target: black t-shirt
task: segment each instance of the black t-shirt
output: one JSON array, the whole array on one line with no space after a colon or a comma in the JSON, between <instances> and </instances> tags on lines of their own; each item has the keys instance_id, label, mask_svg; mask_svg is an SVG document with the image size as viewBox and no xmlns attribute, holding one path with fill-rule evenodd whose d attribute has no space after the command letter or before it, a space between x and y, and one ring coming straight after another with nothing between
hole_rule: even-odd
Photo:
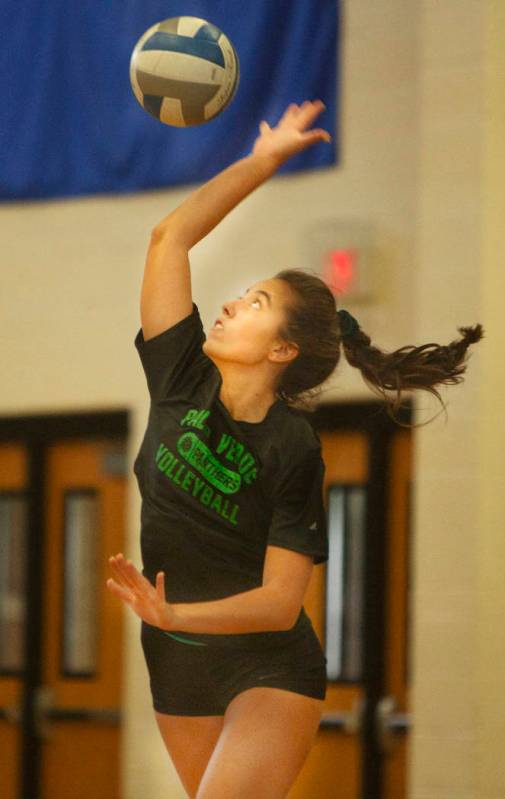
<instances>
[{"instance_id":1,"label":"black t-shirt","mask_svg":"<svg viewBox=\"0 0 505 799\"><path fill-rule=\"evenodd\" d=\"M167 601L176 603L216 600L261 586L266 546L270 544L312 555L315 564L328 560L327 522L322 496L324 468L319 437L305 417L279 398L270 408L265 419L258 423L234 420L218 396L222 382L220 371L202 349L205 336L198 308L194 302L192 313L168 329L145 342L141 328L134 339L147 380L151 400L147 427L134 467L142 499L141 514L141 548L144 574L153 584L157 571L164 570ZM295 639L312 623L302 608L296 623L290 630L232 634L184 633L191 640L227 646L250 644L261 646Z\"/></svg>"}]
</instances>

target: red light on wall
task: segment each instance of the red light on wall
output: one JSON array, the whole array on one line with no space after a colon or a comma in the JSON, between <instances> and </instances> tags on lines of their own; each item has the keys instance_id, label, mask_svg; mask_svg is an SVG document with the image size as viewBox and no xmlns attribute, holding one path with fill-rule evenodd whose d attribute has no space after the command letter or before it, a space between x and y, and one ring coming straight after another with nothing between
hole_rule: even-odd
<instances>
[{"instance_id":1,"label":"red light on wall","mask_svg":"<svg viewBox=\"0 0 505 799\"><path fill-rule=\"evenodd\" d=\"M350 291L355 285L357 276L357 251L354 249L336 249L326 253L323 260L323 279L330 289L335 294L344 294Z\"/></svg>"}]
</instances>

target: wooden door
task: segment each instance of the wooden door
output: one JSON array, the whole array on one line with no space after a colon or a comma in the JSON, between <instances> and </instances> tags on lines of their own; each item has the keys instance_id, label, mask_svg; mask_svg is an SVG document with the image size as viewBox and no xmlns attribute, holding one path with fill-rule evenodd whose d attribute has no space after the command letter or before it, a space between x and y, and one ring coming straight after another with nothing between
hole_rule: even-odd
<instances>
[{"instance_id":1,"label":"wooden door","mask_svg":"<svg viewBox=\"0 0 505 799\"><path fill-rule=\"evenodd\" d=\"M8 767L0 770L0 794L3 799L17 799L25 793L29 783L31 799L102 799L120 796L119 773L122 633L122 614L118 603L112 603L105 583L109 575L107 557L124 547L126 484L124 473L124 443L112 440L71 440L48 442L39 458L43 468L40 530L44 539L37 576L31 569L28 591L40 584L40 608L24 624L40 642L37 679L32 665L14 676L2 675L0 679L0 704L11 718L1 720L2 742L9 748ZM16 516L12 493L26 491L28 484L26 459L22 445L0 447L0 468L4 506L10 496L10 514L4 513L2 534L13 538L19 530L12 521ZM31 718L23 718L23 724L11 722L23 703L31 712ZM19 604L30 607L18 591ZM38 774L19 773L36 767ZM4 629L9 614L4 611L2 616ZM30 541L30 531L25 529L25 543ZM31 749L35 754L31 760L25 756Z\"/></svg>"},{"instance_id":2,"label":"wooden door","mask_svg":"<svg viewBox=\"0 0 505 799\"><path fill-rule=\"evenodd\" d=\"M326 653L328 677L325 711L315 744L298 779L289 794L289 799L339 799L361 799L361 784L362 756L360 734L361 727L360 710L363 699L363 687L360 681L331 679L332 670L336 672L335 652L330 654L326 645L327 633L328 610L326 602L328 569L332 567L329 561L314 570L304 604ZM332 534L329 495L332 486L343 488L350 486L362 487L368 480L368 442L365 434L352 432L320 433L323 457L326 468L324 490L328 517L331 558L334 554L332 548L344 544Z\"/></svg>"},{"instance_id":3,"label":"wooden door","mask_svg":"<svg viewBox=\"0 0 505 799\"><path fill-rule=\"evenodd\" d=\"M44 755L42 759L42 799L96 799L119 795L119 709L121 701L121 650L122 640L121 607L109 601L106 579L110 576L106 558L122 549L125 505L125 478L114 473L114 458L122 456L115 443L84 441L57 442L49 447L47 462L46 524L48 532L47 556L44 583L46 587L44 624L46 649L43 661L43 690L41 716L44 740Z\"/></svg>"},{"instance_id":4,"label":"wooden door","mask_svg":"<svg viewBox=\"0 0 505 799\"><path fill-rule=\"evenodd\" d=\"M384 694L377 708L377 727L380 747L383 755L382 792L384 799L402 798L407 796L407 735L411 723L409 697L410 679L410 620L409 609L411 593L411 518L412 512L411 435L404 431L395 435L391 443L390 462L390 478L388 483L389 543L386 554L387 562L386 601L385 668Z\"/></svg>"},{"instance_id":5,"label":"wooden door","mask_svg":"<svg viewBox=\"0 0 505 799\"><path fill-rule=\"evenodd\" d=\"M25 632L26 618L25 595L26 591L27 507L26 485L27 481L27 452L25 448L16 444L8 444L0 448L0 749L2 766L0 770L0 796L4 799L17 799L21 794L21 784L19 764L21 760L21 732L23 689L23 674L25 659Z\"/></svg>"},{"instance_id":6,"label":"wooden door","mask_svg":"<svg viewBox=\"0 0 505 799\"><path fill-rule=\"evenodd\" d=\"M407 493L410 477L410 433L396 429L389 439L381 442L387 477L384 482L385 528L384 533L370 529L370 513L367 509L371 473L372 441L370 431L337 429L319 432L326 469L324 492L329 530L330 560L314 570L304 604L326 653L328 677L325 709L314 747L288 796L292 799L405 799L406 732L408 728L405 662L407 649ZM383 632L381 642L384 664L382 695L376 690L369 692L369 670L365 662L364 617L371 580L365 575L366 547L370 545L370 534L382 540L373 544L385 566L381 597L373 600L384 604ZM378 774L379 779L364 781L370 768ZM365 715L365 705L374 703L373 714Z\"/></svg>"}]
</instances>

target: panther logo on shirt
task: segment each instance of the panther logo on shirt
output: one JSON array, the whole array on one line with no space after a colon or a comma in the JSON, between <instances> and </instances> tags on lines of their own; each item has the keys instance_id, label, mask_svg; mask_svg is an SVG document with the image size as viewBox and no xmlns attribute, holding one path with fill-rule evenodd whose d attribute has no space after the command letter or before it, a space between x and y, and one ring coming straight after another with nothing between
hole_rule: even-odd
<instances>
[{"instance_id":1,"label":"panther logo on shirt","mask_svg":"<svg viewBox=\"0 0 505 799\"><path fill-rule=\"evenodd\" d=\"M179 453L189 464L195 468L213 484L217 488L225 493L235 493L241 487L241 478L238 473L222 465L219 460L215 457L207 445L193 432L186 432L177 440L177 449Z\"/></svg>"},{"instance_id":2,"label":"panther logo on shirt","mask_svg":"<svg viewBox=\"0 0 505 799\"><path fill-rule=\"evenodd\" d=\"M239 506L231 502L225 495L236 494L244 484L250 484L256 480L258 473L258 466L253 455L242 442L236 440L231 434L222 433L214 453L205 441L192 431L185 431L176 442L177 455L168 448L164 443L160 443L155 457L158 468L165 476L199 501L235 525L238 523ZM211 430L205 422L211 413L208 409L190 409L180 421L181 428L189 426L202 431L206 438L210 437ZM234 468L227 467L216 455L220 455L230 462Z\"/></svg>"}]
</instances>

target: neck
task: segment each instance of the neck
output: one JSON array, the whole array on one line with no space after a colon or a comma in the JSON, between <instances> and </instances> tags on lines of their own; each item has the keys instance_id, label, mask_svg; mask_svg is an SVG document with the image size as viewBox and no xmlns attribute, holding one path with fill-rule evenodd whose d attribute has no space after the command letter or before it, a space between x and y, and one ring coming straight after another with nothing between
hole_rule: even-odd
<instances>
[{"instance_id":1,"label":"neck","mask_svg":"<svg viewBox=\"0 0 505 799\"><path fill-rule=\"evenodd\" d=\"M255 423L263 421L272 405L276 402L277 398L272 387L251 378L251 374L234 374L233 379L230 374L225 374L221 371L222 382L220 387L219 398L230 414L233 419Z\"/></svg>"}]
</instances>

